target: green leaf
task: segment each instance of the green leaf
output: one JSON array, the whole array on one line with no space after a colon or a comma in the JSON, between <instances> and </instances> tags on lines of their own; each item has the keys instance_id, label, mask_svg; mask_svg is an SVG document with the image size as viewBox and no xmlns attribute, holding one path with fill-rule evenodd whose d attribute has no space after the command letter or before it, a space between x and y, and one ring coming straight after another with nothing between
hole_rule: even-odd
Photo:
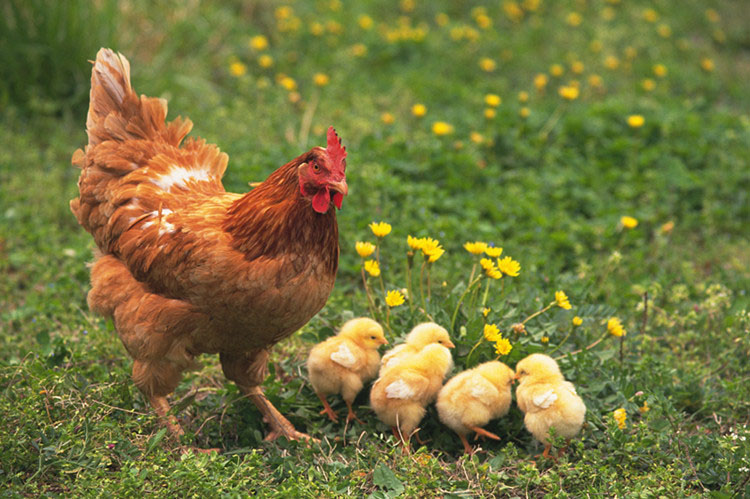
<instances>
[{"instance_id":1,"label":"green leaf","mask_svg":"<svg viewBox=\"0 0 750 499\"><path fill-rule=\"evenodd\" d=\"M401 481L396 476L391 469L382 464L376 468L373 473L373 484L389 491L388 497L396 497L404 491L404 487Z\"/></svg>"}]
</instances>

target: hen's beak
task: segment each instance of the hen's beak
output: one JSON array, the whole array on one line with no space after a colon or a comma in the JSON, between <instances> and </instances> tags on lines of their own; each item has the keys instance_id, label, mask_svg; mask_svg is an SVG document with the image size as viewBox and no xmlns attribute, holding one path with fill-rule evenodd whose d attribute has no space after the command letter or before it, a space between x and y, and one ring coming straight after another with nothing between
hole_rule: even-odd
<instances>
[{"instance_id":1,"label":"hen's beak","mask_svg":"<svg viewBox=\"0 0 750 499\"><path fill-rule=\"evenodd\" d=\"M340 193L344 196L348 196L348 186L345 178L339 181L332 181L328 183L328 187L332 190Z\"/></svg>"}]
</instances>

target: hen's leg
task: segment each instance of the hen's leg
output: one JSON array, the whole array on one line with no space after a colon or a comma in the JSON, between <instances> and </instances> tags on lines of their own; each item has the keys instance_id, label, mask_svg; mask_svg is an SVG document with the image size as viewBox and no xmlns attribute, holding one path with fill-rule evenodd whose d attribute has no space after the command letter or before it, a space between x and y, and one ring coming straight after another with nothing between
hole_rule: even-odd
<instances>
[{"instance_id":1,"label":"hen's leg","mask_svg":"<svg viewBox=\"0 0 750 499\"><path fill-rule=\"evenodd\" d=\"M264 420L271 426L271 430L266 437L265 441L271 441L283 436L291 440L312 439L309 435L297 431L289 421L275 408L265 396L260 386L267 374L268 351L264 349L260 349L241 354L220 354L220 359L225 376L236 383L241 391L254 403L263 416Z\"/></svg>"},{"instance_id":2,"label":"hen's leg","mask_svg":"<svg viewBox=\"0 0 750 499\"><path fill-rule=\"evenodd\" d=\"M184 432L174 415L169 415L170 408L166 395L172 392L179 382L181 371L172 363L165 361L149 362L134 360L132 371L132 376L135 383L164 422L169 431L176 437L183 436Z\"/></svg>"}]
</instances>

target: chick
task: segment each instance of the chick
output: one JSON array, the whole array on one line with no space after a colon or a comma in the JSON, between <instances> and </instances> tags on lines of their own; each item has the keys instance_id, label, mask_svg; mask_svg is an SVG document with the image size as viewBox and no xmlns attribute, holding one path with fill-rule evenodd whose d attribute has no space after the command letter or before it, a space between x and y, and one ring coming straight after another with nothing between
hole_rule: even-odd
<instances>
[{"instance_id":1,"label":"chick","mask_svg":"<svg viewBox=\"0 0 750 499\"><path fill-rule=\"evenodd\" d=\"M490 420L506 415L512 402L511 388L515 375L514 371L502 362L490 361L463 372L451 378L439 392L436 405L441 422L452 429L459 435L467 454L473 451L466 437L467 433L473 431L480 435L497 440L501 438L483 428Z\"/></svg>"},{"instance_id":2,"label":"chick","mask_svg":"<svg viewBox=\"0 0 750 499\"><path fill-rule=\"evenodd\" d=\"M543 354L531 354L516 365L516 379L520 380L516 393L518 406L525 415L524 423L527 429L534 437L545 445L543 456L550 459L549 451L552 446L548 439L550 428L554 428L557 434L569 440L579 432L583 424L586 411L586 407L583 401L577 394L573 384L565 380L555 360Z\"/></svg>"},{"instance_id":3,"label":"chick","mask_svg":"<svg viewBox=\"0 0 750 499\"><path fill-rule=\"evenodd\" d=\"M407 336L404 343L397 345L386 353L382 358L379 376L383 375L385 370L395 365L408 356L416 353L420 351L426 346L430 344L436 343L448 348L456 347L450 339L448 332L442 327L435 323L429 322L416 325Z\"/></svg>"},{"instance_id":4,"label":"chick","mask_svg":"<svg viewBox=\"0 0 750 499\"><path fill-rule=\"evenodd\" d=\"M307 362L310 383L325 407L321 412L327 414L332 421L337 422L338 418L330 406L326 397L333 394L341 394L348 408L347 422L357 419L352 407L352 403L367 381L375 377L381 357L377 350L379 346L388 343L384 336L383 328L374 320L367 318L356 318L345 323L338 334L317 345L311 350Z\"/></svg>"},{"instance_id":5,"label":"chick","mask_svg":"<svg viewBox=\"0 0 750 499\"><path fill-rule=\"evenodd\" d=\"M371 406L381 421L392 427L393 433L408 451L408 440L425 414L427 405L435 400L445 377L453 365L451 354L447 348L439 344L430 344L417 353L409 356L385 372L373 385L370 396Z\"/></svg>"}]
</instances>

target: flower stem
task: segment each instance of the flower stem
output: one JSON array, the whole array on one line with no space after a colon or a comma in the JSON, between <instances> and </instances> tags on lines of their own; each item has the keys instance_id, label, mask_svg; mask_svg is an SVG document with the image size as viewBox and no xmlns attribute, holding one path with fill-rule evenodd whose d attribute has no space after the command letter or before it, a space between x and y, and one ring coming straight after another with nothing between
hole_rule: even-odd
<instances>
[{"instance_id":1,"label":"flower stem","mask_svg":"<svg viewBox=\"0 0 750 499\"><path fill-rule=\"evenodd\" d=\"M460 298L456 306L452 315L451 323L450 327L450 331L453 331L458 312L461 306L463 301L471 289L476 283L480 281L482 276L478 276L473 282L470 277L469 283ZM471 277L473 277L473 271Z\"/></svg>"},{"instance_id":2,"label":"flower stem","mask_svg":"<svg viewBox=\"0 0 750 499\"><path fill-rule=\"evenodd\" d=\"M413 314L414 307L414 303L412 289L412 277L411 268L412 270L413 257L410 257L407 252L406 266L407 284L407 288L408 298L410 310Z\"/></svg>"},{"instance_id":3,"label":"flower stem","mask_svg":"<svg viewBox=\"0 0 750 499\"><path fill-rule=\"evenodd\" d=\"M419 283L420 285L420 293L423 311L427 316L427 310L424 291L424 273L426 265L426 262L423 262L420 271Z\"/></svg>"},{"instance_id":4,"label":"flower stem","mask_svg":"<svg viewBox=\"0 0 750 499\"><path fill-rule=\"evenodd\" d=\"M476 349L482 342L484 338L480 338L478 342L474 345L466 357L466 362L465 364L466 368L470 368L470 359L473 353Z\"/></svg>"},{"instance_id":5,"label":"flower stem","mask_svg":"<svg viewBox=\"0 0 750 499\"><path fill-rule=\"evenodd\" d=\"M576 327L571 325L570 330L568 333L558 345L547 354L550 355L555 352L559 350L562 346L570 337L575 328Z\"/></svg>"},{"instance_id":6,"label":"flower stem","mask_svg":"<svg viewBox=\"0 0 750 499\"><path fill-rule=\"evenodd\" d=\"M487 298L488 300L488 295L491 282L490 278L487 279L487 284L485 290L481 304L482 307L484 308L486 304Z\"/></svg>"},{"instance_id":7,"label":"flower stem","mask_svg":"<svg viewBox=\"0 0 750 499\"><path fill-rule=\"evenodd\" d=\"M610 333L607 331L600 338L584 348L569 353L556 358L554 360L559 360L569 355L576 355L583 352L591 349L597 345L607 337Z\"/></svg>"},{"instance_id":8,"label":"flower stem","mask_svg":"<svg viewBox=\"0 0 750 499\"><path fill-rule=\"evenodd\" d=\"M368 306L373 319L377 320L378 316L375 310L374 300L373 300L367 281L364 266L361 267L361 272L363 283L368 301Z\"/></svg>"},{"instance_id":9,"label":"flower stem","mask_svg":"<svg viewBox=\"0 0 750 499\"><path fill-rule=\"evenodd\" d=\"M525 325L527 322L536 317L540 315L548 310L557 303L553 301L551 303L540 310L534 313L525 319L521 324Z\"/></svg>"}]
</instances>

